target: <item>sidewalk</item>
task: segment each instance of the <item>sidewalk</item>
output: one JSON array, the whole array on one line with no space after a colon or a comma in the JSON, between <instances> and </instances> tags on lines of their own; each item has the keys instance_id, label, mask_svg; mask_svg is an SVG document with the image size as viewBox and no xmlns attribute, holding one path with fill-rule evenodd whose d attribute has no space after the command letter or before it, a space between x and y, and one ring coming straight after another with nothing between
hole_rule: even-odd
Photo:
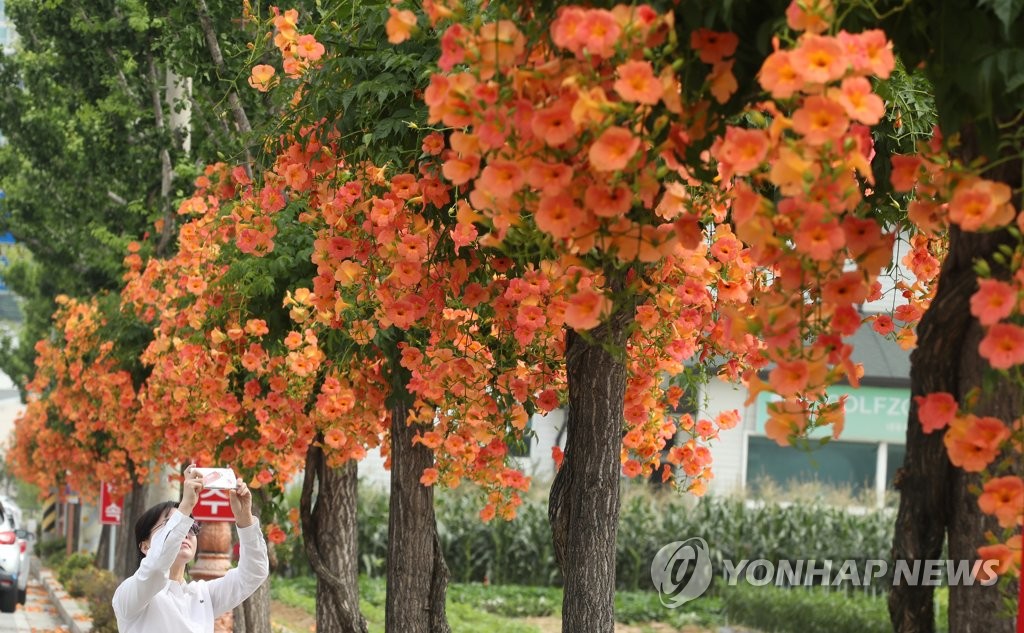
<instances>
[{"instance_id":1,"label":"sidewalk","mask_svg":"<svg viewBox=\"0 0 1024 633\"><path fill-rule=\"evenodd\" d=\"M0 613L0 633L50 633L65 632L69 630L63 623L45 590L37 579L29 579L26 604L18 606L17 610L14 614Z\"/></svg>"}]
</instances>

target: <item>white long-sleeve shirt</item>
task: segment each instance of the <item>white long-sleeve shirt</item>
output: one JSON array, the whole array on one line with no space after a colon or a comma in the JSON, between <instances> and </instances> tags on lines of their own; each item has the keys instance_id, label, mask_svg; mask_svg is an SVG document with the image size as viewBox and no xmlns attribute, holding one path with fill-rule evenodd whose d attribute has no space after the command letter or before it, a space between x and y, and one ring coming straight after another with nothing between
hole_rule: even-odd
<instances>
[{"instance_id":1,"label":"white long-sleeve shirt","mask_svg":"<svg viewBox=\"0 0 1024 633\"><path fill-rule=\"evenodd\" d=\"M260 586L269 574L268 555L257 518L251 526L237 529L240 543L239 565L220 578L209 581L193 581L186 584L169 579L169 571L194 520L177 511L172 511L169 521L152 537L150 548L135 574L121 583L115 592L112 602L120 633L213 633L215 618L237 606Z\"/></svg>"}]
</instances>

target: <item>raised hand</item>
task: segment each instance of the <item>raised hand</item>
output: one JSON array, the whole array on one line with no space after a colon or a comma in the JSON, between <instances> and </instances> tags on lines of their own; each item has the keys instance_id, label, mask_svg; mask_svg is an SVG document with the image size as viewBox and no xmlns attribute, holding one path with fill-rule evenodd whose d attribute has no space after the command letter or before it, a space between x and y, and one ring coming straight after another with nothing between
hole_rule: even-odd
<instances>
[{"instance_id":1,"label":"raised hand","mask_svg":"<svg viewBox=\"0 0 1024 633\"><path fill-rule=\"evenodd\" d=\"M236 520L236 527L247 527L253 523L254 519L252 513L252 494L245 483L240 478L234 490L229 491L229 500L232 511Z\"/></svg>"},{"instance_id":2,"label":"raised hand","mask_svg":"<svg viewBox=\"0 0 1024 633\"><path fill-rule=\"evenodd\" d=\"M181 512L186 515L190 515L198 501L199 494L203 487L203 479L200 473L194 472L195 465L191 464L186 468L184 473L182 497L178 507Z\"/></svg>"}]
</instances>

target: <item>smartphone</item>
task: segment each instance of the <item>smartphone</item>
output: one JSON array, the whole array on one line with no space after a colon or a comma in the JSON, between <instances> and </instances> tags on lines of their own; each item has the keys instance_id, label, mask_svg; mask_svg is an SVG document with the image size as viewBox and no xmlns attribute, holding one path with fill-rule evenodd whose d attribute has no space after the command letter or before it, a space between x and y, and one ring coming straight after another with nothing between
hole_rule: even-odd
<instances>
[{"instance_id":1,"label":"smartphone","mask_svg":"<svg viewBox=\"0 0 1024 633\"><path fill-rule=\"evenodd\" d=\"M235 474L231 468L197 468L193 471L202 474L204 488L211 489L219 489L232 490L236 488L237 484L237 479Z\"/></svg>"}]
</instances>

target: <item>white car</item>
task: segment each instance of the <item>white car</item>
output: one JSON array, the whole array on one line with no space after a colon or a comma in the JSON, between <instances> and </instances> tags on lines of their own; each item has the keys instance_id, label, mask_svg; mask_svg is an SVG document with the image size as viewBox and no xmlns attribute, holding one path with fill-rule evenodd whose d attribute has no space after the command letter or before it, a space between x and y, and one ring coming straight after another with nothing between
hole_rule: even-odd
<instances>
[{"instance_id":1,"label":"white car","mask_svg":"<svg viewBox=\"0 0 1024 633\"><path fill-rule=\"evenodd\" d=\"M29 547L30 535L20 528L18 521L20 513L17 508L0 503L0 612L14 613L19 602L24 603L29 573Z\"/></svg>"}]
</instances>

